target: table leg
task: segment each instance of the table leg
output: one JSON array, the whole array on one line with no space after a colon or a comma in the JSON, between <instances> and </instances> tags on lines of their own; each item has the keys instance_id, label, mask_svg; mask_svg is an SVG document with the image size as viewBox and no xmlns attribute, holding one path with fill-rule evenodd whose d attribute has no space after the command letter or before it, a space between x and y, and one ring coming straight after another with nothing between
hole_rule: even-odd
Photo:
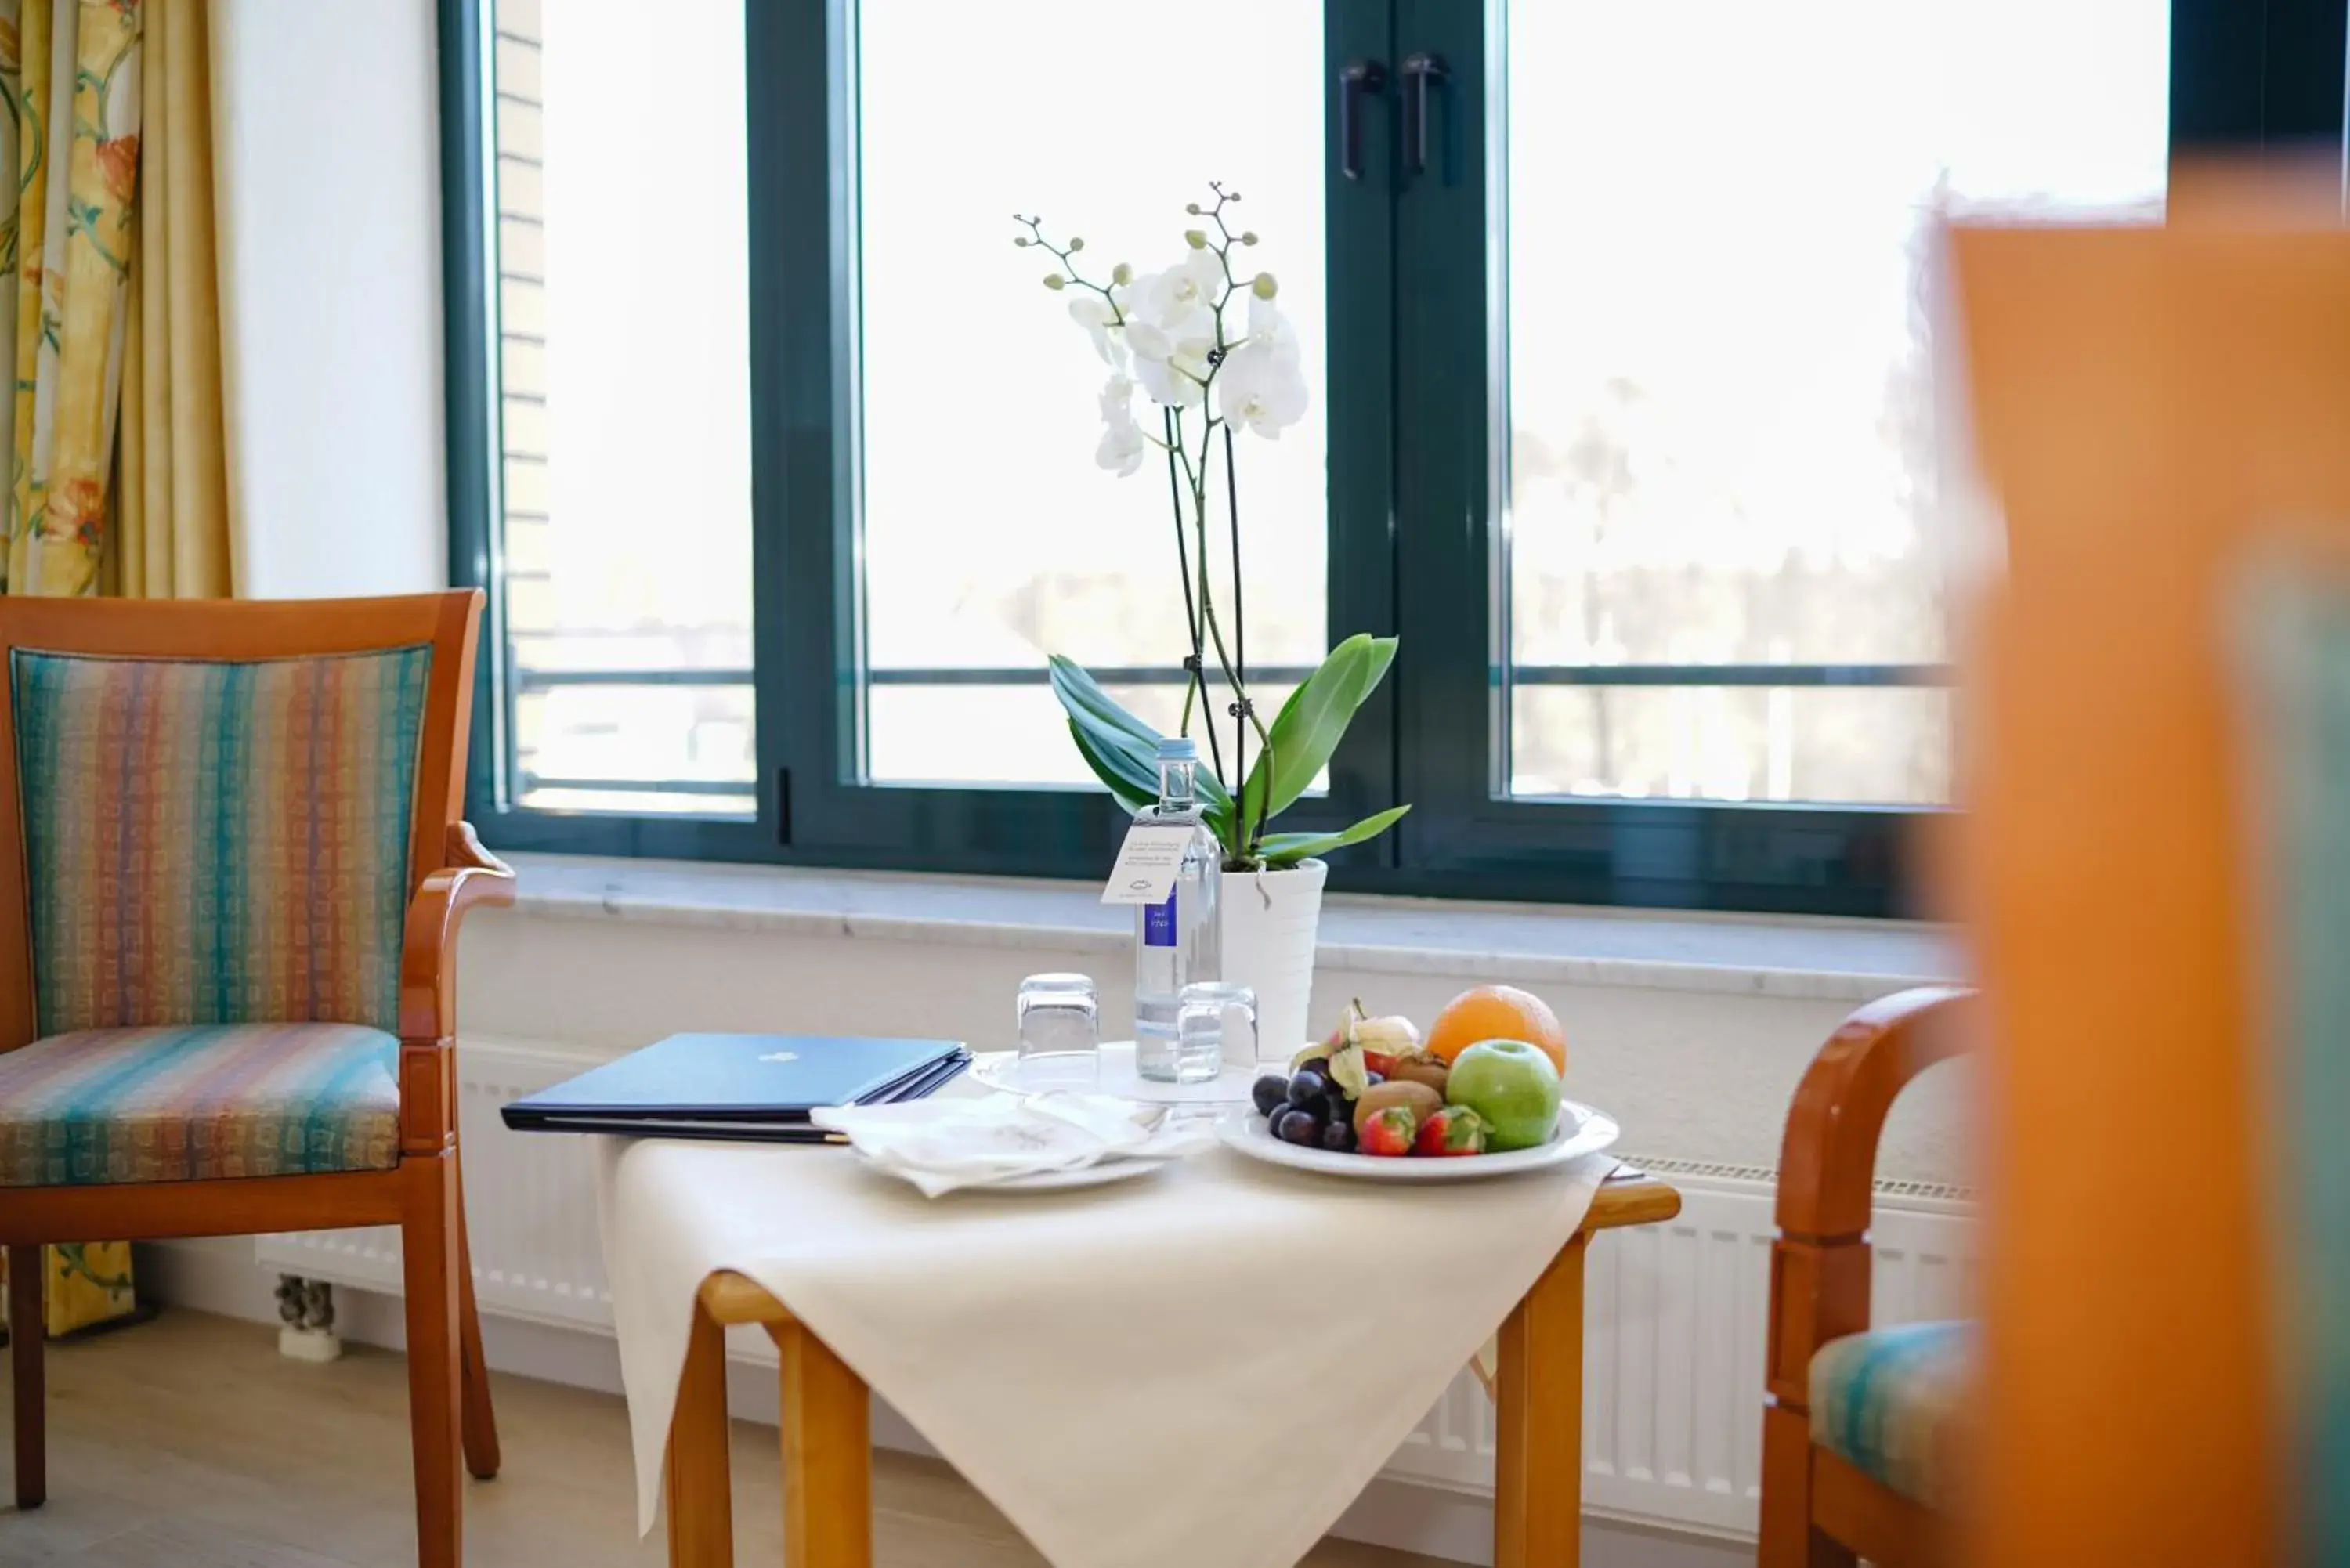
<instances>
[{"instance_id":1,"label":"table leg","mask_svg":"<svg viewBox=\"0 0 2350 1568\"><path fill-rule=\"evenodd\" d=\"M1579 1562L1582 1475L1581 1432L1583 1411L1584 1274L1588 1232L1578 1232L1507 1318L1500 1334L1497 1386L1497 1449L1495 1466L1495 1568L1575 1568Z\"/></svg>"},{"instance_id":2,"label":"table leg","mask_svg":"<svg viewBox=\"0 0 2350 1568\"><path fill-rule=\"evenodd\" d=\"M671 1568L732 1568L733 1541L724 1331L698 1303L672 1423L667 1465L669 1546Z\"/></svg>"},{"instance_id":3,"label":"table leg","mask_svg":"<svg viewBox=\"0 0 2350 1568\"><path fill-rule=\"evenodd\" d=\"M769 1328L781 1352L781 1418L784 1469L785 1560L790 1568L870 1568L872 1558L871 1473L868 1390L860 1378L805 1326L791 1322Z\"/></svg>"}]
</instances>

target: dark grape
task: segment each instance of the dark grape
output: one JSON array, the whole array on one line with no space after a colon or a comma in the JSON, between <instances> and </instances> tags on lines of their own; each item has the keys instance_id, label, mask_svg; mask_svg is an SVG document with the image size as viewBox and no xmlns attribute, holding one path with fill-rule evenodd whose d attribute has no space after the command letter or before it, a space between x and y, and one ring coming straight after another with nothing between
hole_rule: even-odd
<instances>
[{"instance_id":1,"label":"dark grape","mask_svg":"<svg viewBox=\"0 0 2350 1568\"><path fill-rule=\"evenodd\" d=\"M1286 1092L1290 1104L1299 1106L1309 1106L1326 1096L1329 1087L1328 1082L1321 1074L1309 1070L1301 1070L1290 1077Z\"/></svg>"},{"instance_id":2,"label":"dark grape","mask_svg":"<svg viewBox=\"0 0 2350 1568\"><path fill-rule=\"evenodd\" d=\"M1253 1089L1253 1100L1258 1113L1270 1118L1287 1102L1287 1080L1280 1075L1266 1075L1256 1079Z\"/></svg>"},{"instance_id":3,"label":"dark grape","mask_svg":"<svg viewBox=\"0 0 2350 1568\"><path fill-rule=\"evenodd\" d=\"M1323 1143L1324 1130L1316 1119L1305 1111L1293 1107L1283 1115L1274 1126L1275 1136L1293 1144L1306 1147L1315 1147Z\"/></svg>"},{"instance_id":4,"label":"dark grape","mask_svg":"<svg viewBox=\"0 0 2350 1568\"><path fill-rule=\"evenodd\" d=\"M1374 1071L1366 1073L1367 1086L1374 1086L1387 1081L1386 1076L1379 1073Z\"/></svg>"},{"instance_id":5,"label":"dark grape","mask_svg":"<svg viewBox=\"0 0 2350 1568\"><path fill-rule=\"evenodd\" d=\"M1322 1147L1332 1152L1350 1153L1356 1151L1357 1140L1351 1123L1342 1120L1334 1120L1322 1130L1320 1143Z\"/></svg>"},{"instance_id":6,"label":"dark grape","mask_svg":"<svg viewBox=\"0 0 2350 1568\"><path fill-rule=\"evenodd\" d=\"M1329 1073L1329 1061L1326 1056L1316 1055L1298 1064L1296 1071L1312 1072L1327 1077Z\"/></svg>"},{"instance_id":7,"label":"dark grape","mask_svg":"<svg viewBox=\"0 0 2350 1568\"><path fill-rule=\"evenodd\" d=\"M1276 1137L1284 1136L1282 1130L1284 1124L1292 1120L1299 1120L1314 1128L1314 1136L1318 1137L1321 1120L1312 1111L1302 1107L1284 1106L1276 1109L1267 1122L1267 1131Z\"/></svg>"},{"instance_id":8,"label":"dark grape","mask_svg":"<svg viewBox=\"0 0 2350 1568\"><path fill-rule=\"evenodd\" d=\"M1351 1123L1354 1112L1354 1103L1344 1096L1337 1086L1334 1085L1323 1104L1322 1116L1326 1123Z\"/></svg>"}]
</instances>

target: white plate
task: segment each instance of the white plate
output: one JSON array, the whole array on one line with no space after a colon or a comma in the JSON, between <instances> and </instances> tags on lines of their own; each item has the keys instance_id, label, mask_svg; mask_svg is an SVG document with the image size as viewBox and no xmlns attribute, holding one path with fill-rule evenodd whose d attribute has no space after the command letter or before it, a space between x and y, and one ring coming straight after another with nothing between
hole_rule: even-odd
<instances>
[{"instance_id":1,"label":"white plate","mask_svg":"<svg viewBox=\"0 0 2350 1568\"><path fill-rule=\"evenodd\" d=\"M1285 1062L1263 1062L1245 1067L1227 1066L1217 1079L1190 1084L1170 1084L1143 1079L1135 1069L1135 1046L1132 1041L1104 1042L1099 1050L1097 1087L1087 1085L1096 1092L1141 1103L1211 1106L1249 1104L1257 1077L1287 1071ZM976 1054L969 1076L990 1087L1017 1094L1039 1093L1037 1087L1020 1082L1017 1053L1005 1051Z\"/></svg>"},{"instance_id":2,"label":"white plate","mask_svg":"<svg viewBox=\"0 0 2350 1568\"><path fill-rule=\"evenodd\" d=\"M1435 1158L1365 1156L1293 1145L1272 1136L1263 1116L1250 1111L1227 1116L1217 1127L1221 1141L1240 1154L1272 1164L1367 1180L1399 1182L1434 1182L1480 1179L1547 1168L1607 1147L1618 1137L1619 1127L1608 1115L1575 1102L1562 1102L1559 1126L1551 1142L1534 1148L1469 1157Z\"/></svg>"},{"instance_id":3,"label":"white plate","mask_svg":"<svg viewBox=\"0 0 2350 1568\"><path fill-rule=\"evenodd\" d=\"M1154 1173L1165 1168L1170 1161L1160 1159L1121 1158L1066 1170L1037 1172L997 1182L954 1190L979 1193L1057 1191L1101 1186Z\"/></svg>"}]
</instances>

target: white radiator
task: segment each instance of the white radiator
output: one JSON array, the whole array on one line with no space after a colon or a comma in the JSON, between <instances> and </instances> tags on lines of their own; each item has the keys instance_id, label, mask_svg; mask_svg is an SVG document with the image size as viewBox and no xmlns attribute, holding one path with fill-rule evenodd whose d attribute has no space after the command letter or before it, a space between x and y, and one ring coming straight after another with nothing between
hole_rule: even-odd
<instances>
[{"instance_id":1,"label":"white radiator","mask_svg":"<svg viewBox=\"0 0 2350 1568\"><path fill-rule=\"evenodd\" d=\"M1655 1159L1648 1162L1684 1191L1684 1210L1672 1223L1609 1232L1594 1241L1586 1282L1586 1504L1598 1514L1735 1537L1752 1535L1756 1515L1771 1198L1768 1173ZM468 1041L461 1053L461 1132L478 1295L482 1311L566 1327L609 1330L609 1300L600 1257L588 1146L580 1139L508 1133L496 1108L594 1064L576 1053L508 1043ZM1973 1240L1961 1206L1936 1189L1880 1190L1875 1235L1875 1309L1880 1324L1958 1315L1972 1292ZM1391 1460L1388 1476L1475 1495L1491 1495L1494 1423L1490 1401L1465 1372ZM257 1242L265 1266L367 1290L398 1293L401 1273L395 1230L293 1232Z\"/></svg>"}]
</instances>

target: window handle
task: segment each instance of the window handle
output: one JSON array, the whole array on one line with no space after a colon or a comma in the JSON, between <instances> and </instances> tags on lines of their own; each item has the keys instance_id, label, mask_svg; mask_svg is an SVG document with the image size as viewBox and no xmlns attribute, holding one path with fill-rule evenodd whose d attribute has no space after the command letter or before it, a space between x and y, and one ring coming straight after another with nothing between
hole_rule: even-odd
<instances>
[{"instance_id":1,"label":"window handle","mask_svg":"<svg viewBox=\"0 0 2350 1568\"><path fill-rule=\"evenodd\" d=\"M1441 56L1421 50L1405 57L1400 71L1406 84L1403 97L1404 137L1409 171L1416 175L1426 172L1430 157L1430 87L1442 87L1451 78L1449 66Z\"/></svg>"},{"instance_id":2,"label":"window handle","mask_svg":"<svg viewBox=\"0 0 2350 1568\"><path fill-rule=\"evenodd\" d=\"M1377 60L1358 59L1347 64L1341 71L1338 109L1342 174L1349 181L1359 181L1363 176L1362 151L1362 97L1383 92L1387 79L1386 68Z\"/></svg>"}]
</instances>

